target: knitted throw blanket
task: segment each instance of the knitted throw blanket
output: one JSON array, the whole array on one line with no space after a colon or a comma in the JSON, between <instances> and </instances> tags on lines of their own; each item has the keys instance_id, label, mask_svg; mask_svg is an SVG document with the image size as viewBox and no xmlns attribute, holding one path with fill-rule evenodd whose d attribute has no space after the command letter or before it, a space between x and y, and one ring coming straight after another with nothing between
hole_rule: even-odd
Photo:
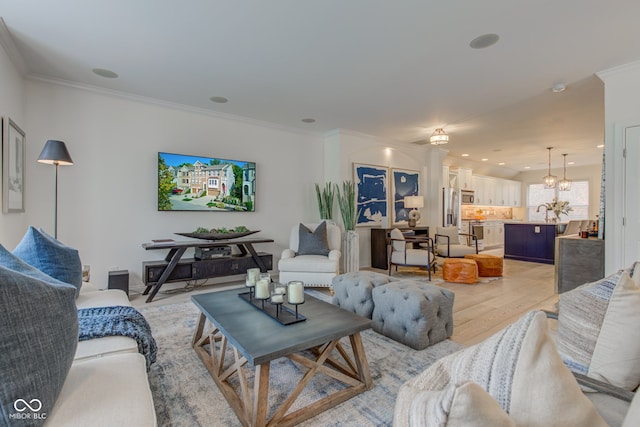
<instances>
[{"instance_id":1,"label":"knitted throw blanket","mask_svg":"<svg viewBox=\"0 0 640 427\"><path fill-rule=\"evenodd\" d=\"M134 307L120 306L111 306L82 309L78 309L79 333L79 341L97 338L120 335L135 339L137 343L139 352L145 356L146 360L147 370L150 370L150 365L156 361L157 345L151 333L151 329L145 318Z\"/></svg>"}]
</instances>

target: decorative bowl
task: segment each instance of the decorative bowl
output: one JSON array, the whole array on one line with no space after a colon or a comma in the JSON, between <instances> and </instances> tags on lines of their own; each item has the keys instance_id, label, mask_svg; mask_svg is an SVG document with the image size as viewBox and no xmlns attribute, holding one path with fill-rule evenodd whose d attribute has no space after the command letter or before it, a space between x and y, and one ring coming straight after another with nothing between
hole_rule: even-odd
<instances>
[{"instance_id":1,"label":"decorative bowl","mask_svg":"<svg viewBox=\"0 0 640 427\"><path fill-rule=\"evenodd\" d=\"M187 237L208 240L224 240L237 238L247 236L258 232L261 230L256 230L252 231L237 232L219 233L173 233L175 234Z\"/></svg>"}]
</instances>

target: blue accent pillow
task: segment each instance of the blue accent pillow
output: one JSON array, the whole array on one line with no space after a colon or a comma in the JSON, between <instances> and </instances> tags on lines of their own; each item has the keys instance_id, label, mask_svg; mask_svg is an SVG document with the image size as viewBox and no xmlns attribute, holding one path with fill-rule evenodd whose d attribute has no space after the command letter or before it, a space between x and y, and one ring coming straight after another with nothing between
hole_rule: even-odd
<instances>
[{"instance_id":1,"label":"blue accent pillow","mask_svg":"<svg viewBox=\"0 0 640 427\"><path fill-rule=\"evenodd\" d=\"M325 221L322 221L313 232L307 227L300 222L299 230L298 255L320 255L327 256L330 251L328 244L327 230Z\"/></svg>"},{"instance_id":2,"label":"blue accent pillow","mask_svg":"<svg viewBox=\"0 0 640 427\"><path fill-rule=\"evenodd\" d=\"M71 284L63 282L50 276L38 269L27 263L17 256L9 251L0 244L0 266L34 278L55 286L63 286L71 288L77 293L77 288Z\"/></svg>"},{"instance_id":3,"label":"blue accent pillow","mask_svg":"<svg viewBox=\"0 0 640 427\"><path fill-rule=\"evenodd\" d=\"M13 254L17 256L27 263L54 278L74 286L79 290L82 285L82 267L80 258L77 250L63 244L54 238L45 233L42 229L37 230L31 225L27 232L17 247L13 250Z\"/></svg>"},{"instance_id":4,"label":"blue accent pillow","mask_svg":"<svg viewBox=\"0 0 640 427\"><path fill-rule=\"evenodd\" d=\"M78 341L78 324L74 287L66 284L58 286L0 266L0 425L19 425L40 426L47 420L38 418L51 412L62 388L72 364Z\"/></svg>"}]
</instances>

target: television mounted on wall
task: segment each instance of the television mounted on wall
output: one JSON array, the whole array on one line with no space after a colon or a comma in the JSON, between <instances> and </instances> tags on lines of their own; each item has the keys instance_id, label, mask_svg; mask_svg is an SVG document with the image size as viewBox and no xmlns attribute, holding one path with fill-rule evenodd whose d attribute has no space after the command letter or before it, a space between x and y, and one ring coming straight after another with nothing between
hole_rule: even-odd
<instances>
[{"instance_id":1,"label":"television mounted on wall","mask_svg":"<svg viewBox=\"0 0 640 427\"><path fill-rule=\"evenodd\" d=\"M255 162L232 160L200 156L158 152L158 166L157 205L158 211L172 211L251 212L255 211L255 194L256 166Z\"/></svg>"}]
</instances>

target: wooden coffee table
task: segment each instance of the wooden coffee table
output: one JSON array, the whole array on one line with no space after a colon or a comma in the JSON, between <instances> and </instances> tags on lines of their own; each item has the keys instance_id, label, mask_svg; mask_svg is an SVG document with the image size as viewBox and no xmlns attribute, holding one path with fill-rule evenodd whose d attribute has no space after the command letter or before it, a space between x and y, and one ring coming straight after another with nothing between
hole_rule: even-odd
<instances>
[{"instance_id":1,"label":"wooden coffee table","mask_svg":"<svg viewBox=\"0 0 640 427\"><path fill-rule=\"evenodd\" d=\"M306 321L285 326L268 316L239 297L240 289L192 296L192 301L201 311L191 344L237 416L244 426L285 426L297 424L347 400L371 388L373 384L360 334L362 330L370 328L371 320L354 314L307 295L305 303L299 307L300 313L307 317ZM308 370L268 420L268 403L270 362L284 356ZM322 373L347 386L343 389L322 398L304 407L288 413L292 405L317 373ZM249 369L254 369L252 389L246 375ZM349 338L351 351L340 343L341 338Z\"/></svg>"}]
</instances>

